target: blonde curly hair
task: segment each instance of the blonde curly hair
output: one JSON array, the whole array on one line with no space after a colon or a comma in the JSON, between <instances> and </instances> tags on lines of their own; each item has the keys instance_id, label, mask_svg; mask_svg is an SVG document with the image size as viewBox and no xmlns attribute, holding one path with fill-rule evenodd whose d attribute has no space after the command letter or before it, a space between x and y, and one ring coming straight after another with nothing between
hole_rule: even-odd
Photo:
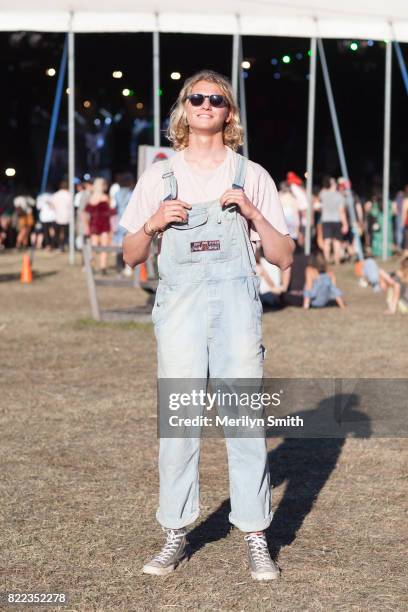
<instances>
[{"instance_id":1,"label":"blonde curly hair","mask_svg":"<svg viewBox=\"0 0 408 612\"><path fill-rule=\"evenodd\" d=\"M229 80L220 74L210 70L204 70L195 74L186 80L182 88L176 101L171 110L169 124L166 135L168 140L172 143L174 150L179 151L184 149L188 146L189 138L189 128L185 108L187 97L191 92L194 85L200 81L204 81L216 84L221 90L227 101L231 115L230 121L224 125L223 132L223 140L225 145L236 151L243 143L243 130L240 121L239 110L237 104L234 99L232 88Z\"/></svg>"}]
</instances>

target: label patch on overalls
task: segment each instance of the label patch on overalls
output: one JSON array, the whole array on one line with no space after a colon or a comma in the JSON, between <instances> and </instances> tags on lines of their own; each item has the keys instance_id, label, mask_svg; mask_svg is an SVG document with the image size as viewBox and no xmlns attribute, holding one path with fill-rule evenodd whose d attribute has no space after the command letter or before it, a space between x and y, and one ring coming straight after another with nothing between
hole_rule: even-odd
<instances>
[{"instance_id":1,"label":"label patch on overalls","mask_svg":"<svg viewBox=\"0 0 408 612\"><path fill-rule=\"evenodd\" d=\"M191 247L191 252L204 251L211 251L220 250L220 241L218 240L210 240L208 241L202 241L192 242L190 243Z\"/></svg>"}]
</instances>

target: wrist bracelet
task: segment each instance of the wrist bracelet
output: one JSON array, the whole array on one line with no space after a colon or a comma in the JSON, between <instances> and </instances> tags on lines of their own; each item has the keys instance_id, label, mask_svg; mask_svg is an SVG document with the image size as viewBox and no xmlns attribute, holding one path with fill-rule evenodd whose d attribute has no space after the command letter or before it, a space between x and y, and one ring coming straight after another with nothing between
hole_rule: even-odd
<instances>
[{"instance_id":1,"label":"wrist bracelet","mask_svg":"<svg viewBox=\"0 0 408 612\"><path fill-rule=\"evenodd\" d=\"M157 232L157 230L154 230L151 226L149 222L149 220L147 220L143 226L144 231L148 236L153 237ZM147 226L147 230L146 228Z\"/></svg>"},{"instance_id":2,"label":"wrist bracelet","mask_svg":"<svg viewBox=\"0 0 408 612\"><path fill-rule=\"evenodd\" d=\"M149 220L147 220L147 224L148 230L152 232L153 235L159 232L158 231L158 230L153 228L151 225Z\"/></svg>"}]
</instances>

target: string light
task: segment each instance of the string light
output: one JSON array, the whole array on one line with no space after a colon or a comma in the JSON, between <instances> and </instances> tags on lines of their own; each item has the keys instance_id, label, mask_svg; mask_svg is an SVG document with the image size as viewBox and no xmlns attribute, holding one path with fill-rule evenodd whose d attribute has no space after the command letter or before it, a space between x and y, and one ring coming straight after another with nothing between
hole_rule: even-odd
<instances>
[{"instance_id":1,"label":"string light","mask_svg":"<svg viewBox=\"0 0 408 612\"><path fill-rule=\"evenodd\" d=\"M273 76L276 80L280 79L281 76L279 72L275 72L273 75Z\"/></svg>"},{"instance_id":2,"label":"string light","mask_svg":"<svg viewBox=\"0 0 408 612\"><path fill-rule=\"evenodd\" d=\"M136 105L136 107L139 111L140 110L144 108L144 104L142 102L138 102Z\"/></svg>"},{"instance_id":3,"label":"string light","mask_svg":"<svg viewBox=\"0 0 408 612\"><path fill-rule=\"evenodd\" d=\"M91 106L91 102L89 100L85 100L83 103L83 106L86 108L90 108Z\"/></svg>"},{"instance_id":4,"label":"string light","mask_svg":"<svg viewBox=\"0 0 408 612\"><path fill-rule=\"evenodd\" d=\"M122 95L126 97L130 97L134 95L134 91L130 89L126 88L122 90Z\"/></svg>"},{"instance_id":5,"label":"string light","mask_svg":"<svg viewBox=\"0 0 408 612\"><path fill-rule=\"evenodd\" d=\"M114 79L119 79L123 77L123 72L121 71L113 71L112 75Z\"/></svg>"},{"instance_id":6,"label":"string light","mask_svg":"<svg viewBox=\"0 0 408 612\"><path fill-rule=\"evenodd\" d=\"M289 55L284 55L282 58L283 63L288 64L291 62L291 59Z\"/></svg>"},{"instance_id":7,"label":"string light","mask_svg":"<svg viewBox=\"0 0 408 612\"><path fill-rule=\"evenodd\" d=\"M353 41L350 45L351 52L352 51L354 52L357 51L359 47L358 43L354 42Z\"/></svg>"},{"instance_id":8,"label":"string light","mask_svg":"<svg viewBox=\"0 0 408 612\"><path fill-rule=\"evenodd\" d=\"M178 72L172 72L170 76L172 80L180 80L181 76L182 75Z\"/></svg>"},{"instance_id":9,"label":"string light","mask_svg":"<svg viewBox=\"0 0 408 612\"><path fill-rule=\"evenodd\" d=\"M271 60L271 64L275 66L278 65L279 61L278 59L274 58L272 59Z\"/></svg>"},{"instance_id":10,"label":"string light","mask_svg":"<svg viewBox=\"0 0 408 612\"><path fill-rule=\"evenodd\" d=\"M46 71L46 75L50 77L54 77L56 75L56 71L55 68L48 68Z\"/></svg>"},{"instance_id":11,"label":"string light","mask_svg":"<svg viewBox=\"0 0 408 612\"><path fill-rule=\"evenodd\" d=\"M312 55L312 51L310 48L308 51L308 56L311 57Z\"/></svg>"},{"instance_id":12,"label":"string light","mask_svg":"<svg viewBox=\"0 0 408 612\"><path fill-rule=\"evenodd\" d=\"M241 62L241 67L245 70L250 69L251 67L251 63L247 60L245 60Z\"/></svg>"},{"instance_id":13,"label":"string light","mask_svg":"<svg viewBox=\"0 0 408 612\"><path fill-rule=\"evenodd\" d=\"M16 174L16 170L13 168L7 168L5 171L5 175L9 177L14 177Z\"/></svg>"},{"instance_id":14,"label":"string light","mask_svg":"<svg viewBox=\"0 0 408 612\"><path fill-rule=\"evenodd\" d=\"M297 53L296 54L296 59L301 60L303 58L303 54L299 52Z\"/></svg>"}]
</instances>

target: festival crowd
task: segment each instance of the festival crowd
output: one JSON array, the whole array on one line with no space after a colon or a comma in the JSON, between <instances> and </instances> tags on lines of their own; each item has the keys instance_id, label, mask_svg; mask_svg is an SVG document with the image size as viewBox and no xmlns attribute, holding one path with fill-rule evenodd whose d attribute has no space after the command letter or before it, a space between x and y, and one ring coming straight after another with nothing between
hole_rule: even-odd
<instances>
[{"instance_id":1,"label":"festival crowd","mask_svg":"<svg viewBox=\"0 0 408 612\"><path fill-rule=\"evenodd\" d=\"M381 192L374 190L369 199L359 198L345 178L324 177L320 187L314 190L312 197L311 242L311 256L306 256L304 251L306 231L308 202L304 182L295 172L290 171L279 187L279 195L289 232L296 244L293 266L284 272L264 259L261 249L256 254L258 274L261 280L260 293L265 308L280 308L287 305L309 308L320 308L332 304L344 309L346 305L341 289L337 285L334 268L345 261L356 261L355 268L361 287L371 287L376 292L386 291L387 313L408 312L408 185L398 192L388 208L388 219L385 218ZM23 189L15 193L0 190L0 249L12 248L23 249L29 248L65 251L67 247L72 201L67 181L63 181L55 192L39 194L36 199ZM84 239L89 239L92 246L121 246L125 230L119 226L119 221L127 205L135 184L133 174L120 173L110 187L104 178L99 177L77 183L74 201L76 248L81 251ZM391 274L380 268L376 260L383 255L385 230L387 255L402 255L403 259L398 270ZM119 251L116 258L116 270L118 274L131 275L131 271L123 262L122 256ZM108 252L101 252L99 256L99 270L102 275L108 274ZM363 259L357 257L357 234L362 245Z\"/></svg>"}]
</instances>

